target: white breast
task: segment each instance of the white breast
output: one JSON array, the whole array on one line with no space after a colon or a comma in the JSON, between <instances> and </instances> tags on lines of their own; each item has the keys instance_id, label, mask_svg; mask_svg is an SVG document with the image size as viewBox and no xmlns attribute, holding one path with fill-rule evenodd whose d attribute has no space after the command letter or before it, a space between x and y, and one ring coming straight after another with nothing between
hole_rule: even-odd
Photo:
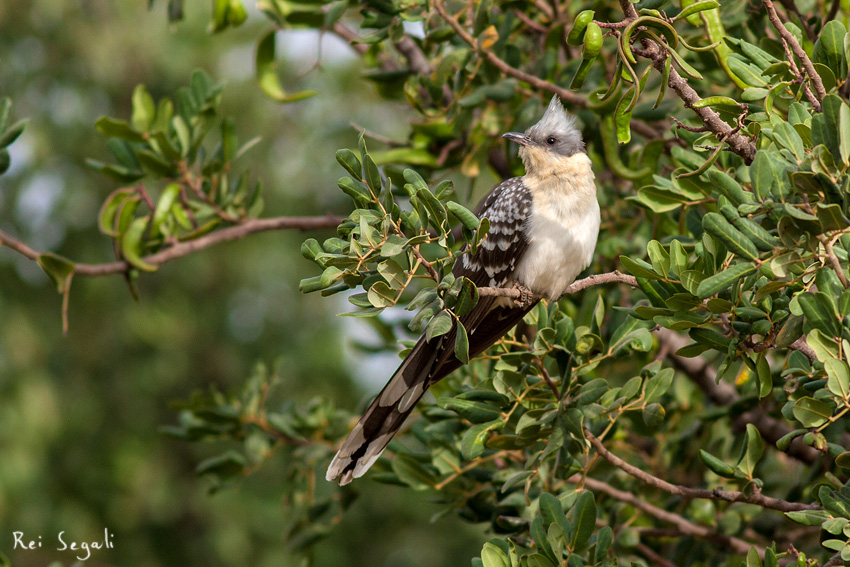
<instances>
[{"instance_id":1,"label":"white breast","mask_svg":"<svg viewBox=\"0 0 850 567\"><path fill-rule=\"evenodd\" d=\"M559 298L582 270L586 268L592 261L600 224L600 213L589 159L582 153L569 157L569 168L559 168L559 174L542 176L531 180L527 174L525 182L531 190L533 197L532 209L525 226L525 232L529 239L529 245L514 274L514 280L538 294L554 300Z\"/></svg>"}]
</instances>

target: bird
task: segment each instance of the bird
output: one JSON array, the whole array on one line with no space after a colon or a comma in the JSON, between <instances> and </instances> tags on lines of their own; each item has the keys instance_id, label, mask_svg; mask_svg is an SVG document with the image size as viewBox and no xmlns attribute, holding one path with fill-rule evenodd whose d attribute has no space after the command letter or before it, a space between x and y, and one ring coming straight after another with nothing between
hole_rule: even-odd
<instances>
[{"instance_id":1,"label":"bird","mask_svg":"<svg viewBox=\"0 0 850 567\"><path fill-rule=\"evenodd\" d=\"M541 298L558 300L578 275L592 263L600 224L600 210L596 195L595 177L575 118L567 114L556 94L540 120L523 132L507 132L502 137L518 144L526 175L508 179L493 188L475 211L478 217L488 217L490 230L473 255L468 249L454 262L453 273L456 278L466 277L479 287L515 288L521 291L520 299L483 295L472 310L458 319L467 328L470 359L483 352L514 327ZM462 365L454 354L456 325L450 332L427 340L424 333L354 427L330 463L326 479L344 485L361 476L374 464L429 387Z\"/></svg>"}]
</instances>

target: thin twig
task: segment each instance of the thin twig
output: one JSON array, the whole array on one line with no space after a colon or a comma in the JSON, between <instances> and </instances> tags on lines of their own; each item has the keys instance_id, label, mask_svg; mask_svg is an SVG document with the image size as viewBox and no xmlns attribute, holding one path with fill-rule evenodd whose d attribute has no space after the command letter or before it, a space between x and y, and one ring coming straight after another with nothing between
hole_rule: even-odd
<instances>
[{"instance_id":1,"label":"thin twig","mask_svg":"<svg viewBox=\"0 0 850 567\"><path fill-rule=\"evenodd\" d=\"M835 272L845 289L850 288L850 282L843 270L839 260L834 252L831 240L823 235L818 235L818 239L823 245L831 266Z\"/></svg>"},{"instance_id":2,"label":"thin twig","mask_svg":"<svg viewBox=\"0 0 850 567\"><path fill-rule=\"evenodd\" d=\"M716 542L730 549L735 553L746 554L754 546L762 557L765 550L733 536L727 536L709 528L696 524L677 514L664 510L646 502L632 493L619 490L606 483L588 476L577 473L566 480L572 484L582 484L591 490L603 493L617 500L629 504L655 518L674 525L684 534Z\"/></svg>"},{"instance_id":3,"label":"thin twig","mask_svg":"<svg viewBox=\"0 0 850 567\"><path fill-rule=\"evenodd\" d=\"M590 287L611 283L623 283L632 287L637 287L636 279L632 276L616 270L612 272L592 275L576 281L567 288L563 295L573 294ZM478 290L480 296L485 296L506 297L514 299L521 299L522 295L521 290L514 288L503 288L481 287ZM540 299L538 296L533 299Z\"/></svg>"},{"instance_id":4,"label":"thin twig","mask_svg":"<svg viewBox=\"0 0 850 567\"><path fill-rule=\"evenodd\" d=\"M807 504L792 502L766 496L760 493L746 494L741 492L718 489L711 490L694 488L673 484L652 475L626 462L609 451L597 437L585 429L585 435L601 457L613 465L645 483L668 493L689 498L716 500L731 502L741 502L758 505L764 508L785 512L804 510L818 510L822 508L815 504Z\"/></svg>"},{"instance_id":5,"label":"thin twig","mask_svg":"<svg viewBox=\"0 0 850 567\"><path fill-rule=\"evenodd\" d=\"M222 242L239 239L250 234L267 231L292 229L301 230L311 230L336 228L345 218L330 214L322 217L279 217L259 219L248 219L236 225L219 230L192 240L179 242L161 251L143 258L144 262L155 265L159 265L175 259L180 258ZM74 263L74 274L87 277L97 277L118 274L127 272L132 267L126 260L101 264ZM34 261L43 254L1 230L0 232L0 247L7 247Z\"/></svg>"},{"instance_id":6,"label":"thin twig","mask_svg":"<svg viewBox=\"0 0 850 567\"><path fill-rule=\"evenodd\" d=\"M765 7L767 11L769 20L782 38L787 42L793 52L799 60L814 87L818 103L815 107L816 111L821 112L821 107L820 103L826 95L822 80L814 68L812 62L795 37L791 34L780 20L773 4L772 0L762 0L762 3Z\"/></svg>"},{"instance_id":7,"label":"thin twig","mask_svg":"<svg viewBox=\"0 0 850 567\"><path fill-rule=\"evenodd\" d=\"M678 567L678 566L660 555L644 543L638 542L635 547L638 552L651 562L650 564L659 566L660 567Z\"/></svg>"}]
</instances>

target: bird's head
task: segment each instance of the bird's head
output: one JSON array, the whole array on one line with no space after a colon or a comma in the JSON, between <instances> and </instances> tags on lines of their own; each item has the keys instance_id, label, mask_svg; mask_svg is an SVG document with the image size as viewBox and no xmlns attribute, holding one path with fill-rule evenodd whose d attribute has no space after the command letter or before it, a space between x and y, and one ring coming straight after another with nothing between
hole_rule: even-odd
<instances>
[{"instance_id":1,"label":"bird's head","mask_svg":"<svg viewBox=\"0 0 850 567\"><path fill-rule=\"evenodd\" d=\"M541 119L523 133L515 132L504 133L502 137L517 142L520 146L519 154L528 172L560 160L584 152L584 144L580 132L576 126L574 117L567 115L557 95L554 95Z\"/></svg>"}]
</instances>

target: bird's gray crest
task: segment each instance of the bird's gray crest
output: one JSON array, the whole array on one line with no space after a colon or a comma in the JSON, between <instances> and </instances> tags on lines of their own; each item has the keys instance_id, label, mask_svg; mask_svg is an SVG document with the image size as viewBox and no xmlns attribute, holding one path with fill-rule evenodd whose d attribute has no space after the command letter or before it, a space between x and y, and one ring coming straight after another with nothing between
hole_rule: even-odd
<instances>
[{"instance_id":1,"label":"bird's gray crest","mask_svg":"<svg viewBox=\"0 0 850 567\"><path fill-rule=\"evenodd\" d=\"M568 156L584 151L584 143L575 122L575 117L568 115L564 109L558 96L554 94L547 109L543 116L537 123L526 130L525 135L544 146L548 146L553 150L563 155ZM546 142L550 138L555 138L556 144L550 144Z\"/></svg>"}]
</instances>

